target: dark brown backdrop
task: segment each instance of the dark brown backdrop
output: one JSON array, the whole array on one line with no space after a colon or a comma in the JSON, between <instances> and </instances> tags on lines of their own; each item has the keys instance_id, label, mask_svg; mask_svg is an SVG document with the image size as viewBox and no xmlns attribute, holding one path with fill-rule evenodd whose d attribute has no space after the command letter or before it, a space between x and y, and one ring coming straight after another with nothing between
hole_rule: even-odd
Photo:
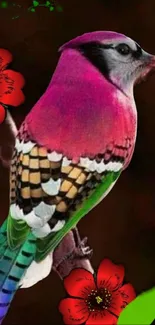
<instances>
[{"instance_id":1,"label":"dark brown backdrop","mask_svg":"<svg viewBox=\"0 0 155 325\"><path fill-rule=\"evenodd\" d=\"M155 285L155 261L154 257L155 243L154 229L155 223L154 185L155 181L155 147L154 143L155 135L155 76L152 76L147 82L137 87L135 95L138 109L139 121L138 135L136 148L132 162L129 167L123 174L113 190L105 200L80 222L79 227L82 236L88 235L90 245L95 249L92 262L95 269L103 257L107 256L117 263L124 263L126 270L126 280L133 284L138 293ZM62 0L61 4L64 9L62 13L54 12L50 13L48 9L38 8L37 13L29 13L21 9L22 16L15 21L10 18L19 12L14 9L0 9L0 47L9 49L14 57L12 68L21 72L27 81L24 90L26 97L25 104L21 107L12 110L12 114L18 126L32 106L39 98L47 86L56 65L58 57L57 52L58 47L68 40L82 33L97 30L113 30L125 33L136 40L147 50L155 54L155 0L130 1L96 0ZM65 295L63 285L58 277L52 272L48 278L30 289L22 290L17 293L4 325L20 325L33 324L37 325L52 324L58 325L63 323L57 309L58 301ZM1 219L6 218L8 207L8 171L0 165L0 195ZM19 4L24 4L26 9L32 2L27 0L18 1ZM1 141L6 141L0 132Z\"/></svg>"}]
</instances>

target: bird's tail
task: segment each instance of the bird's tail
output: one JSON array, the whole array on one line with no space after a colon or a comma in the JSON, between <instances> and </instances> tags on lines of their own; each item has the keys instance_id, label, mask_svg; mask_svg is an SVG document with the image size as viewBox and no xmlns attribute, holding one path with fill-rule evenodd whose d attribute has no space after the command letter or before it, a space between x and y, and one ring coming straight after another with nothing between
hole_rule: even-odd
<instances>
[{"instance_id":1,"label":"bird's tail","mask_svg":"<svg viewBox=\"0 0 155 325\"><path fill-rule=\"evenodd\" d=\"M33 260L36 250L36 240L32 233L30 233L24 243L19 247L13 250L9 247L7 239L7 230L6 232L7 223L5 221L0 230L0 324L1 324L9 308L11 302L16 292L20 285L20 281L29 266Z\"/></svg>"}]
</instances>

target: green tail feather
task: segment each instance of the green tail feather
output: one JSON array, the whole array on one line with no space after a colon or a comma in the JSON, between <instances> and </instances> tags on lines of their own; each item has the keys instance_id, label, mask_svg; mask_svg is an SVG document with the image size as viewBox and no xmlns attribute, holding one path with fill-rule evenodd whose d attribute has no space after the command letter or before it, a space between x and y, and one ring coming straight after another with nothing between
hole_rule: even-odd
<instances>
[{"instance_id":1,"label":"green tail feather","mask_svg":"<svg viewBox=\"0 0 155 325\"><path fill-rule=\"evenodd\" d=\"M19 247L13 250L8 246L7 235L7 221L5 221L2 226L0 230L0 325L7 312L11 302L19 286L20 281L23 276L33 260L36 252L36 240L32 233L30 233L24 243Z\"/></svg>"},{"instance_id":2,"label":"green tail feather","mask_svg":"<svg viewBox=\"0 0 155 325\"><path fill-rule=\"evenodd\" d=\"M6 219L0 229L0 259L2 258L4 253L6 249L8 244L7 241L7 221Z\"/></svg>"}]
</instances>

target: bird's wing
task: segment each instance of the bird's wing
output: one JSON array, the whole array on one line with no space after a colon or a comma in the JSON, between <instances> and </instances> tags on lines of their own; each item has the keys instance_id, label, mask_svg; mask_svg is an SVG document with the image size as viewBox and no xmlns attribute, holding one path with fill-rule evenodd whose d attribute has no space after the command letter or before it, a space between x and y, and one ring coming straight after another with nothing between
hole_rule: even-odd
<instances>
[{"instance_id":1,"label":"bird's wing","mask_svg":"<svg viewBox=\"0 0 155 325\"><path fill-rule=\"evenodd\" d=\"M68 231L77 224L78 221L94 206L104 197L113 185L122 170L124 157L115 157L112 149L106 162L100 154L93 161L83 157L77 165L62 155L54 152L49 153L45 147L42 147L31 141L21 142L17 139L12 161L10 180L10 197L11 201L10 210L10 216L8 222L8 239L11 247L15 248L23 241L27 234L31 229L38 239L36 260L42 260L52 249L56 247ZM126 147L124 155L128 152Z\"/></svg>"}]
</instances>

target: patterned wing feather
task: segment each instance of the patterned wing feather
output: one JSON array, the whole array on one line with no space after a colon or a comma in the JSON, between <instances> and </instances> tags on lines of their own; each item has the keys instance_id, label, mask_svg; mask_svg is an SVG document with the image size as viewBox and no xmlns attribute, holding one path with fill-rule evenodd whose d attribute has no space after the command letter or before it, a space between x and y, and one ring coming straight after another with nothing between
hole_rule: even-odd
<instances>
[{"instance_id":1,"label":"patterned wing feather","mask_svg":"<svg viewBox=\"0 0 155 325\"><path fill-rule=\"evenodd\" d=\"M14 152L12 162L10 180L10 197L11 203L9 220L7 229L10 246L14 248L24 241L30 229L38 239L37 243L38 247L36 259L42 259L48 251L57 245L69 229L74 226L72 219L78 212L78 221L81 212L81 216L89 211L93 205L97 203L105 194L108 189L115 181L119 175L122 169L124 160L128 153L128 146L119 148L110 146L104 154L100 154L92 160L84 158L77 164L72 162L66 163L67 158L60 154L53 152L49 152L46 148L28 140L22 141L17 138ZM95 192L99 193L93 204L91 199ZM86 201L88 202L87 209L80 211Z\"/></svg>"},{"instance_id":2,"label":"patterned wing feather","mask_svg":"<svg viewBox=\"0 0 155 325\"><path fill-rule=\"evenodd\" d=\"M31 229L33 230L37 237L41 237L54 231L54 233L64 225L69 216L70 209L75 210L77 203L89 195L89 190L97 184L100 180L94 175L86 170L86 168L80 167L73 164L65 167L62 166L62 159L59 161L50 161L48 152L46 148L35 145L33 147L29 152L24 153L24 144L23 147L23 152L19 152L15 148L12 161L10 180L10 197L11 203L10 210L10 214L8 222L8 237L11 248L15 248L22 243ZM55 184L59 184L58 188Z\"/></svg>"}]
</instances>

